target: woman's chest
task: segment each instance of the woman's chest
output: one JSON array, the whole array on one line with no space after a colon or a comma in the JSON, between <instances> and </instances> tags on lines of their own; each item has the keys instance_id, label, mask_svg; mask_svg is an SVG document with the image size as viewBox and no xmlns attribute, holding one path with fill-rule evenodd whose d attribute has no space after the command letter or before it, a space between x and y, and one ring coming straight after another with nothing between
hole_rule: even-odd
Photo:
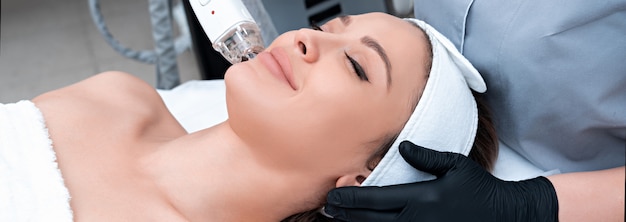
<instances>
[{"instance_id":1,"label":"woman's chest","mask_svg":"<svg viewBox=\"0 0 626 222\"><path fill-rule=\"evenodd\" d=\"M174 136L167 132L170 127L149 116L121 110L104 107L73 107L72 111L61 112L43 107L41 111L45 113L46 122L57 158L57 162L67 188L71 196L70 205L74 213L75 221L158 221L162 218L168 218L168 221L177 221L176 211L170 207L152 181L142 173L139 167L143 156L160 146L162 142L154 139L163 137Z\"/></svg>"},{"instance_id":2,"label":"woman's chest","mask_svg":"<svg viewBox=\"0 0 626 222\"><path fill-rule=\"evenodd\" d=\"M56 152L58 165L71 197L70 205L74 213L75 221L137 221L137 215L145 215L146 210L152 207L159 202L157 198L158 190L138 171L136 166L140 159L142 150L147 149L145 144L124 134L130 134L137 133L124 129L102 125L98 128L103 132L95 130L85 130L75 133L75 139L58 139L52 138L54 148ZM72 133L73 129L66 132L56 134ZM80 135L90 135L85 137Z\"/></svg>"}]
</instances>

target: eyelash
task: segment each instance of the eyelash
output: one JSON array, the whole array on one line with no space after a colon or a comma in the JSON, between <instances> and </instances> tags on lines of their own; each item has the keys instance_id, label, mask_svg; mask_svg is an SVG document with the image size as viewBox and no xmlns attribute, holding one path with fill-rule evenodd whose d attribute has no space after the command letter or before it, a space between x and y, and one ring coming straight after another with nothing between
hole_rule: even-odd
<instances>
[{"instance_id":1,"label":"eyelash","mask_svg":"<svg viewBox=\"0 0 626 222\"><path fill-rule=\"evenodd\" d=\"M363 69L361 65L355 60L346 53L348 52L344 52L347 58L350 62L352 66L353 70L360 79L364 81L368 81L369 82L368 78Z\"/></svg>"},{"instance_id":2,"label":"eyelash","mask_svg":"<svg viewBox=\"0 0 626 222\"><path fill-rule=\"evenodd\" d=\"M355 73L361 80L370 82L365 72L360 64L355 60L346 53L348 52L344 52L344 53L351 64L352 66L352 68ZM323 31L316 23L312 23L311 25L311 29L318 31Z\"/></svg>"},{"instance_id":3,"label":"eyelash","mask_svg":"<svg viewBox=\"0 0 626 222\"><path fill-rule=\"evenodd\" d=\"M323 30L316 24L318 23L312 22L311 25L311 29L318 31L322 31L323 33Z\"/></svg>"}]
</instances>

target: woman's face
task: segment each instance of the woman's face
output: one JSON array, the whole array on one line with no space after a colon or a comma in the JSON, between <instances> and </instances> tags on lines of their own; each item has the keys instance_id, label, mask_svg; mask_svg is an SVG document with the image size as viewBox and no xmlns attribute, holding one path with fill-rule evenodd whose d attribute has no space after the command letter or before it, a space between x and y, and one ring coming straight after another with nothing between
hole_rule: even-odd
<instances>
[{"instance_id":1,"label":"woman's face","mask_svg":"<svg viewBox=\"0 0 626 222\"><path fill-rule=\"evenodd\" d=\"M367 163L376 148L382 145L384 139L399 132L408 118L425 85L427 78L425 63L427 55L426 37L420 30L407 22L384 13L372 13L361 15L337 18L321 26L321 30L302 29L282 34L263 52L255 59L232 66L225 75L229 122L234 131L246 142L260 148L277 161L295 168L303 168L331 177L352 173L369 174Z\"/></svg>"}]
</instances>

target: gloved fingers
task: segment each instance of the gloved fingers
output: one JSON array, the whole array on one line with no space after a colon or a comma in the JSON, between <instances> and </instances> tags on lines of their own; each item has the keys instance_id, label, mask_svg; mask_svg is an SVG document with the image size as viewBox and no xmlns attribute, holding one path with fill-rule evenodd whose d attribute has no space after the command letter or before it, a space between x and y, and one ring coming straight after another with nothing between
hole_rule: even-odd
<instances>
[{"instance_id":1,"label":"gloved fingers","mask_svg":"<svg viewBox=\"0 0 626 222\"><path fill-rule=\"evenodd\" d=\"M414 184L406 184L402 185L397 185L382 187L342 187L329 191L327 198L327 205L332 205L336 207L347 208L357 208L377 210L384 210L399 209L403 208L407 201L409 189L408 185L416 185Z\"/></svg>"},{"instance_id":2,"label":"gloved fingers","mask_svg":"<svg viewBox=\"0 0 626 222\"><path fill-rule=\"evenodd\" d=\"M444 174L454 167L458 160L460 154L456 154L447 152L441 152L433 150L416 145L409 141L403 141L399 146L399 151L402 156L410 165L419 170L427 172L437 176L445 175Z\"/></svg>"},{"instance_id":3,"label":"gloved fingers","mask_svg":"<svg viewBox=\"0 0 626 222\"><path fill-rule=\"evenodd\" d=\"M333 216L333 219L340 221L344 221L351 222L349 221L368 222L385 222L398 221L397 217L400 210L390 211L379 211L367 209L348 209L331 206L325 206L325 213Z\"/></svg>"}]
</instances>

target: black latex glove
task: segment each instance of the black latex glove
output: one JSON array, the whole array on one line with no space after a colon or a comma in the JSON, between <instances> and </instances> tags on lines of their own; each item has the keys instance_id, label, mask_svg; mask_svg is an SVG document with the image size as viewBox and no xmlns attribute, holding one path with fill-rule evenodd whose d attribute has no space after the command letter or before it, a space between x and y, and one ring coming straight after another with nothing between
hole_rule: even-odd
<instances>
[{"instance_id":1,"label":"black latex glove","mask_svg":"<svg viewBox=\"0 0 626 222\"><path fill-rule=\"evenodd\" d=\"M399 150L404 159L415 168L435 175L437 179L429 181L383 187L343 187L332 190L328 195L325 211L336 219L342 221L357 221L361 222L370 221L380 222L389 221L485 221L509 222L516 221L558 221L558 204L555 190L550 181L545 177L541 177L517 182L500 180L489 173L476 163L463 155L447 152L440 152L424 148L405 141L400 144Z\"/></svg>"}]
</instances>

